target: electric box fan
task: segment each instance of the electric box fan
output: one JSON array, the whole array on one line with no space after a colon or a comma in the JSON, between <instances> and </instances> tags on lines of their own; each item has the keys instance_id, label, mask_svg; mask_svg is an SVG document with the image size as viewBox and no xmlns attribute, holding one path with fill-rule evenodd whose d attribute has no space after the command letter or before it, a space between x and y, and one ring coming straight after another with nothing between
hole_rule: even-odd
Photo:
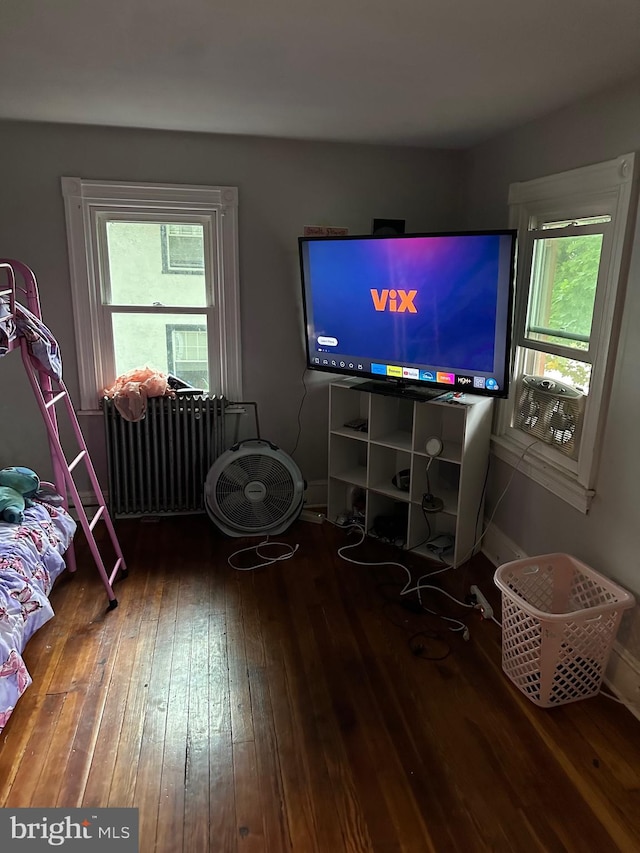
<instances>
[{"instance_id":1,"label":"electric box fan","mask_svg":"<svg viewBox=\"0 0 640 853\"><path fill-rule=\"evenodd\" d=\"M205 482L205 508L210 518L222 532L230 536L246 536L281 533L294 522L302 511L305 483L297 465L291 457L272 443L257 439L240 442L219 456L210 469Z\"/></svg>"},{"instance_id":2,"label":"electric box fan","mask_svg":"<svg viewBox=\"0 0 640 853\"><path fill-rule=\"evenodd\" d=\"M586 397L581 391L563 383L546 377L524 375L519 384L514 419L514 426L521 430L550 445L572 458L577 457Z\"/></svg>"}]
</instances>

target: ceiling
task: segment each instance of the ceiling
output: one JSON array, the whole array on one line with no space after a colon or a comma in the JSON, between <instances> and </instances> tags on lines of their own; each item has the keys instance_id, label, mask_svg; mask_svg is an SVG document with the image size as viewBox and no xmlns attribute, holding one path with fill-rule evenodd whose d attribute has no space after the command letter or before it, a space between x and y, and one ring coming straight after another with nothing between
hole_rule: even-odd
<instances>
[{"instance_id":1,"label":"ceiling","mask_svg":"<svg viewBox=\"0 0 640 853\"><path fill-rule=\"evenodd\" d=\"M98 5L94 0L0 0L0 118L340 141L461 148L471 145L640 73L640 0L458 0L324 0L320 4L299 0L109 0Z\"/></svg>"}]
</instances>

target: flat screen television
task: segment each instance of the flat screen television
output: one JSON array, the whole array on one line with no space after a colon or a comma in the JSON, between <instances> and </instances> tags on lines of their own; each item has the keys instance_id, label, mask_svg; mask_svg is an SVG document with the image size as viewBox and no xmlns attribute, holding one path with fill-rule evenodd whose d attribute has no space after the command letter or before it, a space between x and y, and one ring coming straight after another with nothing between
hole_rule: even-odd
<instances>
[{"instance_id":1,"label":"flat screen television","mask_svg":"<svg viewBox=\"0 0 640 853\"><path fill-rule=\"evenodd\" d=\"M314 370L369 379L369 389L423 398L451 391L498 397L508 397L516 234L513 230L446 233L328 237L299 237L299 243L308 367Z\"/></svg>"}]
</instances>

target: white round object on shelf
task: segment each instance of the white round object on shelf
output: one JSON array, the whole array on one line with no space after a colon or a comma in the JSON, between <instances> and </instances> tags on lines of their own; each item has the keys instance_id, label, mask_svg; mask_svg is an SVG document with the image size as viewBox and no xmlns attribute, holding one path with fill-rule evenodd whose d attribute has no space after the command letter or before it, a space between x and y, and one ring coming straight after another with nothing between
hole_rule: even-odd
<instances>
[{"instance_id":1,"label":"white round object on shelf","mask_svg":"<svg viewBox=\"0 0 640 853\"><path fill-rule=\"evenodd\" d=\"M429 456L434 457L439 456L443 449L443 444L441 439L437 436L433 436L428 438L425 446L426 452Z\"/></svg>"}]
</instances>

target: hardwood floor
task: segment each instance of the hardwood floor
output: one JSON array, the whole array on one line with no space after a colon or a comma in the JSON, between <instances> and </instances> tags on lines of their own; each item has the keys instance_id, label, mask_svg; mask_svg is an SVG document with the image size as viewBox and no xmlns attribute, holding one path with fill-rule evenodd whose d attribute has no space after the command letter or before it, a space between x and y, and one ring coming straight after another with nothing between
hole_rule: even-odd
<instances>
[{"instance_id":1,"label":"hardwood floor","mask_svg":"<svg viewBox=\"0 0 640 853\"><path fill-rule=\"evenodd\" d=\"M621 706L601 696L548 711L537 708L508 683L500 668L500 628L437 593L423 593L425 606L469 624L469 642L436 616L407 609L396 602L408 575L395 566L362 567L339 559L336 549L352 539L333 526L298 523L281 539L300 546L294 558L250 573L229 568L226 557L256 540L223 540L204 517L122 522L117 526L131 574L117 585L119 608L106 614L106 597L81 541L77 576L63 575L51 595L56 616L32 638L24 655L33 680L0 738L0 806L134 806L139 808L141 853L184 853L394 851L640 851L640 723ZM480 556L472 564L433 579L462 598L475 582L497 606L492 567ZM354 554L365 560L402 559L418 576L431 569L430 563L369 540Z\"/></svg>"}]
</instances>

